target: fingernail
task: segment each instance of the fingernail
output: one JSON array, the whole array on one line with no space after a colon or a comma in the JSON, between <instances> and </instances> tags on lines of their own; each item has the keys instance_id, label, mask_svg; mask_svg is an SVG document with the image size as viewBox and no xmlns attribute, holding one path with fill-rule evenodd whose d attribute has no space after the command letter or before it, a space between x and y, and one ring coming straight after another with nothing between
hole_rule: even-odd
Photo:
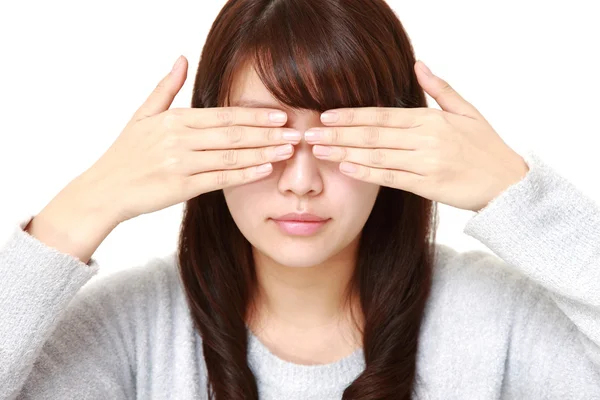
<instances>
[{"instance_id":1,"label":"fingernail","mask_svg":"<svg viewBox=\"0 0 600 400\"><path fill-rule=\"evenodd\" d=\"M179 57L176 61L172 68L171 73L173 73L177 71L182 64L182 56L179 56Z\"/></svg>"},{"instance_id":2,"label":"fingernail","mask_svg":"<svg viewBox=\"0 0 600 400\"><path fill-rule=\"evenodd\" d=\"M332 154L332 150L331 147L317 145L313 147L314 154L318 156L329 156Z\"/></svg>"},{"instance_id":3,"label":"fingernail","mask_svg":"<svg viewBox=\"0 0 600 400\"><path fill-rule=\"evenodd\" d=\"M314 142L318 141L322 138L323 134L323 131L319 128L311 128L305 132L305 140L309 142Z\"/></svg>"},{"instance_id":4,"label":"fingernail","mask_svg":"<svg viewBox=\"0 0 600 400\"><path fill-rule=\"evenodd\" d=\"M300 132L292 130L288 130L290 131L285 131L282 135L282 136L284 140L297 142L301 140L302 138L302 136Z\"/></svg>"},{"instance_id":5,"label":"fingernail","mask_svg":"<svg viewBox=\"0 0 600 400\"><path fill-rule=\"evenodd\" d=\"M321 118L322 122L326 123L330 123L337 122L339 118L339 114L336 112L326 112L321 115Z\"/></svg>"},{"instance_id":6,"label":"fingernail","mask_svg":"<svg viewBox=\"0 0 600 400\"><path fill-rule=\"evenodd\" d=\"M271 172L272 168L272 164L270 163L266 163L268 164L264 164L257 167L256 168L257 173L262 174L266 173Z\"/></svg>"},{"instance_id":7,"label":"fingernail","mask_svg":"<svg viewBox=\"0 0 600 400\"><path fill-rule=\"evenodd\" d=\"M270 121L278 123L283 122L287 121L286 120L287 115L285 113L281 112L271 112L270 114L269 112L269 117Z\"/></svg>"}]
</instances>

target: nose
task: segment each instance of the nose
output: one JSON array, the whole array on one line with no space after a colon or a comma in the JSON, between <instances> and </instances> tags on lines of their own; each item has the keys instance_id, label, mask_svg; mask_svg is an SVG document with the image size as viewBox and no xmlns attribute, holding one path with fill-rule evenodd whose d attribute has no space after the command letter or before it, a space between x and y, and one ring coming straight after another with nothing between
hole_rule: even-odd
<instances>
[{"instance_id":1,"label":"nose","mask_svg":"<svg viewBox=\"0 0 600 400\"><path fill-rule=\"evenodd\" d=\"M320 194L323 190L323 183L320 171L319 172L318 161L312 153L312 146L302 140L295 148L293 156L286 161L278 182L278 189L284 195L290 192L299 197L307 196L312 197Z\"/></svg>"}]
</instances>

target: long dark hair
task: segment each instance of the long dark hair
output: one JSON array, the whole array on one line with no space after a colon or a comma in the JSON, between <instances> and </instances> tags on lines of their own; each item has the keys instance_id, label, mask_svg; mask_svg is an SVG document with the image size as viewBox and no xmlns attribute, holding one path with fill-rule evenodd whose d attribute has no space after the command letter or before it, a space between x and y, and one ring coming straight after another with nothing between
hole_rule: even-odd
<instances>
[{"instance_id":1,"label":"long dark hair","mask_svg":"<svg viewBox=\"0 0 600 400\"><path fill-rule=\"evenodd\" d=\"M415 57L411 43L399 20L384 0L229 0L216 19L206 40L196 74L192 103L193 108L219 107L227 105L233 76L246 62L252 62L262 81L276 99L294 109L305 109L323 112L331 108L372 106L413 108L427 106L425 95L414 74ZM437 217L436 203L410 192L382 187L361 235L356 266L351 285L359 296L365 323L361 328L366 368L344 392L343 399L409 399L413 393L416 379L416 357L420 327L425 305L430 291ZM179 239L178 258L180 273L193 321L200 334L208 373L207 390L211 399L225 400L258 399L257 383L247 361L248 340L246 331L249 305L255 294L257 284L251 247L234 222L226 204L223 190L203 194L186 202Z\"/></svg>"}]
</instances>

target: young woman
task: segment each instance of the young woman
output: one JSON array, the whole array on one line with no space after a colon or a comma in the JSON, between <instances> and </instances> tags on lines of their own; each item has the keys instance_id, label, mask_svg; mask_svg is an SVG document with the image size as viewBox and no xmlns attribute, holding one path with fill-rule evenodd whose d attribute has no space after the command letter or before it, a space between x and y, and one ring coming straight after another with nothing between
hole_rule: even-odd
<instances>
[{"instance_id":1,"label":"young woman","mask_svg":"<svg viewBox=\"0 0 600 400\"><path fill-rule=\"evenodd\" d=\"M446 83L415 60L410 41L398 19L383 0L230 0L219 14L206 41L196 75L191 109L168 109L186 79L188 64L183 57L134 115L114 144L96 163L65 187L40 213L21 222L0 254L0 397L4 399L129 399L381 399L600 398L600 243L600 208L534 154L520 156L505 144L481 114ZM86 284L99 270L92 253L118 223L186 201L177 253ZM437 202L476 212L463 231L487 245L498 257L479 251L460 253L435 242ZM425 91L437 101L443 110L427 109Z\"/></svg>"}]
</instances>

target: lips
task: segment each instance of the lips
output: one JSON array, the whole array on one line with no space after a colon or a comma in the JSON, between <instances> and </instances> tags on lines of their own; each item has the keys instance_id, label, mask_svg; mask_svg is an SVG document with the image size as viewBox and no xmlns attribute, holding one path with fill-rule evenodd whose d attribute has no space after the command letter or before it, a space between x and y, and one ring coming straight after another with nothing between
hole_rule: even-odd
<instances>
[{"instance_id":1,"label":"lips","mask_svg":"<svg viewBox=\"0 0 600 400\"><path fill-rule=\"evenodd\" d=\"M284 215L274 219L278 221L291 221L312 222L323 222L329 219L327 218L323 218L319 216L307 213L291 213Z\"/></svg>"},{"instance_id":2,"label":"lips","mask_svg":"<svg viewBox=\"0 0 600 400\"><path fill-rule=\"evenodd\" d=\"M319 232L322 228L330 219L307 213L297 214L299 213L291 213L272 219L277 225L282 233L293 236L310 236Z\"/></svg>"}]
</instances>

